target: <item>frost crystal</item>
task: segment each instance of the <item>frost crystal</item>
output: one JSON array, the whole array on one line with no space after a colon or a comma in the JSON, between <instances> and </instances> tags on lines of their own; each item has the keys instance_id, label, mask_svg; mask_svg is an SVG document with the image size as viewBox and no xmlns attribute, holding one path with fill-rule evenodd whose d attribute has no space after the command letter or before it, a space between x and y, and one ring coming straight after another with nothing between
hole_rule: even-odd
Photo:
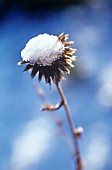
<instances>
[{"instance_id":1,"label":"frost crystal","mask_svg":"<svg viewBox=\"0 0 112 170\"><path fill-rule=\"evenodd\" d=\"M27 44L26 43L26 47L22 50L21 54L21 58L22 56L23 60L27 60L31 63L33 64L36 63L40 65L47 66L47 65L51 65L53 61L57 60L57 59L62 57L62 55L64 52L64 44L60 41L59 41L57 36L50 35L46 33L45 34L41 34L29 40Z\"/></svg>"}]
</instances>

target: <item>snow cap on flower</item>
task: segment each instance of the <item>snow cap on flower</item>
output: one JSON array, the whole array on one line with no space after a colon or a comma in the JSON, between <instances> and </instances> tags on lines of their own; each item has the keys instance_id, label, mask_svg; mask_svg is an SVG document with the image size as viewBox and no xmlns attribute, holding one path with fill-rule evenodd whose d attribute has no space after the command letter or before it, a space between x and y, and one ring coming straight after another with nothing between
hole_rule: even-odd
<instances>
[{"instance_id":1,"label":"snow cap on flower","mask_svg":"<svg viewBox=\"0 0 112 170\"><path fill-rule=\"evenodd\" d=\"M44 66L52 64L52 62L61 57L64 51L64 44L60 41L58 41L58 37L56 36L51 35L44 33L46 34L41 34L36 37L35 37L28 41L28 43L27 43L25 48L22 50L21 55L23 59L23 60L27 60L33 63L37 62L39 64Z\"/></svg>"},{"instance_id":2,"label":"snow cap on flower","mask_svg":"<svg viewBox=\"0 0 112 170\"><path fill-rule=\"evenodd\" d=\"M69 47L72 43L73 45L73 41L67 42L66 41L68 38L68 34L66 35L63 33L58 36L50 35L46 33L45 34L41 34L29 40L25 47L22 51L21 53L22 61L18 63L18 65L25 64L23 63L28 63L28 64L24 70L24 72L30 69L32 70L31 75L32 79L38 72L39 74L39 82L42 78L42 76L44 76L46 81L46 83L51 83L51 77L54 82L55 83L57 83L64 78L62 73L64 72L69 74L70 72L69 68L74 67L72 63L73 60L75 60L75 56L72 55L76 50Z\"/></svg>"}]
</instances>

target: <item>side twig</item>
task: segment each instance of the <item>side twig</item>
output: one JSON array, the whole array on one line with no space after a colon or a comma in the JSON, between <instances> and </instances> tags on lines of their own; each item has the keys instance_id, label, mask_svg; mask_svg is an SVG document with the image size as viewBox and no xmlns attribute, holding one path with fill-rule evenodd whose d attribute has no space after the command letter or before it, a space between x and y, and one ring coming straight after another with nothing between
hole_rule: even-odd
<instances>
[{"instance_id":1,"label":"side twig","mask_svg":"<svg viewBox=\"0 0 112 170\"><path fill-rule=\"evenodd\" d=\"M48 105L42 108L41 111L47 110L52 111L59 110L57 109L61 108L62 105L63 107L63 101L61 101L61 102L57 104L57 105L53 107L52 105Z\"/></svg>"},{"instance_id":2,"label":"side twig","mask_svg":"<svg viewBox=\"0 0 112 170\"><path fill-rule=\"evenodd\" d=\"M64 122L62 119L57 116L58 115L54 113L56 112L52 112L55 110L51 111L50 109L50 112L49 112L52 118L58 129L58 133L57 131L58 136L62 136L67 144L67 145L72 153L74 154L73 149L74 151L74 147L72 142L70 138L66 132L63 126ZM46 97L45 93L41 88L37 86L37 83L35 86L36 92L37 90L38 95L42 101L46 104L47 103L49 103L47 98ZM40 110L44 111L44 109L45 107Z\"/></svg>"}]
</instances>

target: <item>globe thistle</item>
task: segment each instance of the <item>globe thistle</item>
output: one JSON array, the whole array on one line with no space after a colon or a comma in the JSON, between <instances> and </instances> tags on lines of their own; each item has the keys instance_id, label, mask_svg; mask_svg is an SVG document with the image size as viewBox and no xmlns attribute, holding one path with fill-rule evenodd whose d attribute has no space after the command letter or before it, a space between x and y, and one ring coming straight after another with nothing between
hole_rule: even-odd
<instances>
[{"instance_id":1,"label":"globe thistle","mask_svg":"<svg viewBox=\"0 0 112 170\"><path fill-rule=\"evenodd\" d=\"M51 78L56 85L58 82L64 78L63 76L63 72L65 72L67 74L71 73L70 72L70 68L75 66L71 63L77 58L72 54L76 52L76 49L73 49L69 47L72 43L73 45L73 41L67 42L66 41L68 38L68 34L64 35L64 33L60 34L58 37L53 35L50 35L46 33L45 34L41 34L29 40L25 47L22 51L21 53L21 57L24 59L17 64L19 65L27 63L27 65L23 71L24 72L31 70L31 79L32 77L33 79L38 72L38 78L40 82L43 76L45 77L46 84L47 83L51 84Z\"/></svg>"},{"instance_id":2,"label":"globe thistle","mask_svg":"<svg viewBox=\"0 0 112 170\"><path fill-rule=\"evenodd\" d=\"M78 142L78 138L84 130L81 128L75 129L75 128L72 117L70 113L66 98L61 87L59 82L64 78L62 73L70 74L70 68L75 66L71 63L77 58L72 54L76 52L76 49L70 48L69 46L73 44L73 41L65 42L68 38L68 34L64 35L64 33L60 34L58 37L53 35L51 35L44 33L46 34L41 34L35 37L28 41L25 48L21 51L21 56L23 60L18 63L18 65L24 64L28 64L27 65L23 71L24 72L31 70L31 79L32 77L33 79L38 72L38 78L40 82L43 76L44 76L46 83L49 83L51 86L51 79L52 79L56 86L61 98L61 100L56 106L48 105L42 108L41 110L44 111L44 110L53 111L57 110L63 106L65 110L68 121L71 131L74 141L74 148L73 152L74 157L76 160L76 169L79 170L83 170L83 164L79 149ZM60 124L57 125L60 126Z\"/></svg>"}]
</instances>

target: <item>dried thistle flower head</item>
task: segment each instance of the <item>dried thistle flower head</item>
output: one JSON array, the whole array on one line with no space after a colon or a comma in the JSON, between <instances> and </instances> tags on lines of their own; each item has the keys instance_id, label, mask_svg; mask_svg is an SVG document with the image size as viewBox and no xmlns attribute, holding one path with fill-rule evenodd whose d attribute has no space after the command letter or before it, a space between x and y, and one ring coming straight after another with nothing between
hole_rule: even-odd
<instances>
[{"instance_id":1,"label":"dried thistle flower head","mask_svg":"<svg viewBox=\"0 0 112 170\"><path fill-rule=\"evenodd\" d=\"M72 43L73 45L73 41L67 42L66 41L68 38L68 34L66 35L63 33L58 36L51 35L44 33L46 34L41 34L36 37L35 37L28 41L25 48L22 50L21 55L21 56L23 59L22 61L17 64L19 65L27 63L28 64L24 70L22 71L25 72L29 70L33 70L31 72L31 77L34 78L37 73L39 73L38 76L39 81L41 81L43 75L45 78L46 83L52 84L51 83L51 79L56 83L63 79L63 72L67 73L68 75L70 72L69 68L74 67L74 66L72 63L72 61L74 61L76 57L72 54L76 52L76 49L73 49L69 47Z\"/></svg>"}]
</instances>

